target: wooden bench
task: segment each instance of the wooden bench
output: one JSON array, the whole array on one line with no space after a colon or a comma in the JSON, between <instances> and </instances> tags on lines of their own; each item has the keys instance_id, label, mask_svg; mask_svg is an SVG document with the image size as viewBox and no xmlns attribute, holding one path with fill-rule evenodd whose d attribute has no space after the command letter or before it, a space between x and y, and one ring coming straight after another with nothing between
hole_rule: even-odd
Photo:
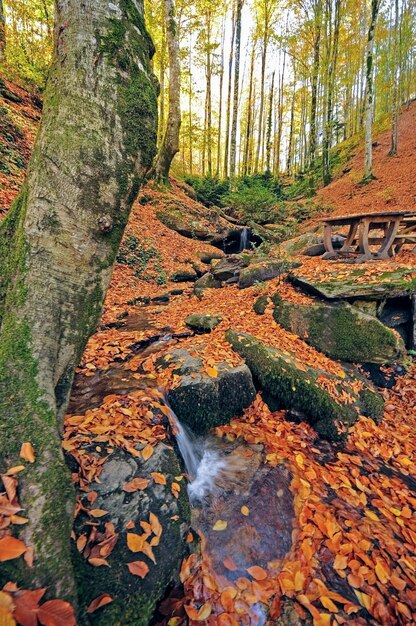
<instances>
[{"instance_id":1,"label":"wooden bench","mask_svg":"<svg viewBox=\"0 0 416 626\"><path fill-rule=\"evenodd\" d=\"M322 258L327 259L336 259L344 257L353 257L357 263L370 260L387 259L397 254L405 244L412 244L416 247L416 212L397 211L393 212L370 213L321 219L324 226L324 243L326 251ZM345 242L339 251L334 249L332 240L334 227L348 226L349 230ZM374 231L383 231L379 234L370 234ZM375 251L371 250L371 246L378 246Z\"/></svg>"}]
</instances>

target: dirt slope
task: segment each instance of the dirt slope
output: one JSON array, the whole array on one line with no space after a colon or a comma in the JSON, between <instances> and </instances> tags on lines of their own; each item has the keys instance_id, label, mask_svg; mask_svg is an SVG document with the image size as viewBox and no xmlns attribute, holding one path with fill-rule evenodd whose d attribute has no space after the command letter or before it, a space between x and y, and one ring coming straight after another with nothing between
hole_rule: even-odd
<instances>
[{"instance_id":1,"label":"dirt slope","mask_svg":"<svg viewBox=\"0 0 416 626\"><path fill-rule=\"evenodd\" d=\"M399 122L399 133L398 156L389 158L388 154L390 147L390 129L375 137L373 151L375 180L368 185L360 185L363 172L364 153L363 149L357 150L355 155L344 168L343 173L328 186L320 191L318 195L325 203L335 207L334 215L354 214L356 213L406 210L416 211L416 100L409 105L404 107Z\"/></svg>"}]
</instances>

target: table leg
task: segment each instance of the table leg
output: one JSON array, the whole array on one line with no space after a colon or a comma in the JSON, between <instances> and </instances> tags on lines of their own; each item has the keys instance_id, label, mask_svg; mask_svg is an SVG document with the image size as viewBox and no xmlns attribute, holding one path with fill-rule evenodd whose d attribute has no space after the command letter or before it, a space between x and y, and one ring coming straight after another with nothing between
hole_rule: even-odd
<instances>
[{"instance_id":1,"label":"table leg","mask_svg":"<svg viewBox=\"0 0 416 626\"><path fill-rule=\"evenodd\" d=\"M392 249L394 242L396 236L400 226L400 220L392 220L386 229L385 234L385 238L379 249L374 257L378 259L387 259L394 255Z\"/></svg>"},{"instance_id":2,"label":"table leg","mask_svg":"<svg viewBox=\"0 0 416 626\"><path fill-rule=\"evenodd\" d=\"M324 244L326 251L322 258L327 259L336 258L337 254L333 248L332 239L332 224L325 224L324 231Z\"/></svg>"},{"instance_id":3,"label":"table leg","mask_svg":"<svg viewBox=\"0 0 416 626\"><path fill-rule=\"evenodd\" d=\"M355 239L358 228L358 222L354 222L356 223L351 224L349 228L349 232L345 241L340 251L341 252L343 252L348 251L354 240Z\"/></svg>"},{"instance_id":4,"label":"table leg","mask_svg":"<svg viewBox=\"0 0 416 626\"><path fill-rule=\"evenodd\" d=\"M358 251L361 255L359 259L360 261L364 261L368 260L372 258L372 254L369 245L368 238L370 229L371 219L366 218L361 220L359 227L359 242Z\"/></svg>"}]
</instances>

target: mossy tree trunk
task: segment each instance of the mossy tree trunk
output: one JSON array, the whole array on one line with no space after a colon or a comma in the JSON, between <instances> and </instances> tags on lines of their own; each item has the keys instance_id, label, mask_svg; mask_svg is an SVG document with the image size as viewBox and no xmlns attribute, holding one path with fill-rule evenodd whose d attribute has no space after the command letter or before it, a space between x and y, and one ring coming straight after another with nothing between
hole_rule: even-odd
<instances>
[{"instance_id":1,"label":"mossy tree trunk","mask_svg":"<svg viewBox=\"0 0 416 626\"><path fill-rule=\"evenodd\" d=\"M155 179L165 183L169 183L169 173L174 156L179 152L179 135L181 123L180 93L181 87L181 76L179 50L179 37L174 0L165 0L166 29L169 55L169 110L166 131L159 152L155 169Z\"/></svg>"},{"instance_id":2,"label":"mossy tree trunk","mask_svg":"<svg viewBox=\"0 0 416 626\"><path fill-rule=\"evenodd\" d=\"M374 61L373 57L375 32L379 9L381 4L381 0L371 0L371 14L368 28L368 32L366 56L366 81L364 106L365 116L365 144L364 171L363 182L368 183L374 178L373 173L372 144L372 128L374 112Z\"/></svg>"},{"instance_id":3,"label":"mossy tree trunk","mask_svg":"<svg viewBox=\"0 0 416 626\"><path fill-rule=\"evenodd\" d=\"M89 336L96 329L115 258L134 198L155 154L157 117L157 101L149 64L154 48L144 26L142 0L57 0L54 57L44 103L44 115L22 192L0 229L0 419L0 471L18 463L21 442L32 442L37 460L19 475L20 501L30 522L20 530L20 537L35 550L34 568L28 569L20 558L12 573L3 567L0 579L11 576L20 584L47 586L49 595L74 599L75 593L70 555L70 537L74 500L74 493L62 453L60 435L74 372Z\"/></svg>"},{"instance_id":4,"label":"mossy tree trunk","mask_svg":"<svg viewBox=\"0 0 416 626\"><path fill-rule=\"evenodd\" d=\"M3 0L0 0L0 63L4 61L5 57L6 44L5 21L4 8L3 4Z\"/></svg>"}]
</instances>

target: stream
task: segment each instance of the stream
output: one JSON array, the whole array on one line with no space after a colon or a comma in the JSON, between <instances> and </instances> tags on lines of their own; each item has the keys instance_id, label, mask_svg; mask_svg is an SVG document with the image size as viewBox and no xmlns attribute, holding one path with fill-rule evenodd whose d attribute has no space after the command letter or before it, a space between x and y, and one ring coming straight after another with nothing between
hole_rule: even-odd
<instances>
[{"instance_id":1,"label":"stream","mask_svg":"<svg viewBox=\"0 0 416 626\"><path fill-rule=\"evenodd\" d=\"M233 442L210 435L203 438L194 436L179 420L166 402L169 409L169 421L189 480L188 491L192 512L192 525L205 539L205 549L212 566L212 572L220 588L225 588L240 578L247 578L247 568L256 565L273 572L280 570L281 562L290 549L292 541L293 497L290 487L291 475L284 465L273 467L265 464L263 446L251 445L239 440ZM110 369L96 371L93 376L77 375L70 404L70 412L79 415L89 409L100 406L105 396L111 394L123 395L138 389L155 388L157 381L139 370L134 372L125 367L128 361L114 364ZM262 626L267 622L266 608L259 603L250 607L244 623L250 626ZM163 350L168 342L174 344L175 340L170 334L162 337L155 337L150 344L137 350L144 359L148 354ZM221 532L217 529L218 521L222 523Z\"/></svg>"}]
</instances>

